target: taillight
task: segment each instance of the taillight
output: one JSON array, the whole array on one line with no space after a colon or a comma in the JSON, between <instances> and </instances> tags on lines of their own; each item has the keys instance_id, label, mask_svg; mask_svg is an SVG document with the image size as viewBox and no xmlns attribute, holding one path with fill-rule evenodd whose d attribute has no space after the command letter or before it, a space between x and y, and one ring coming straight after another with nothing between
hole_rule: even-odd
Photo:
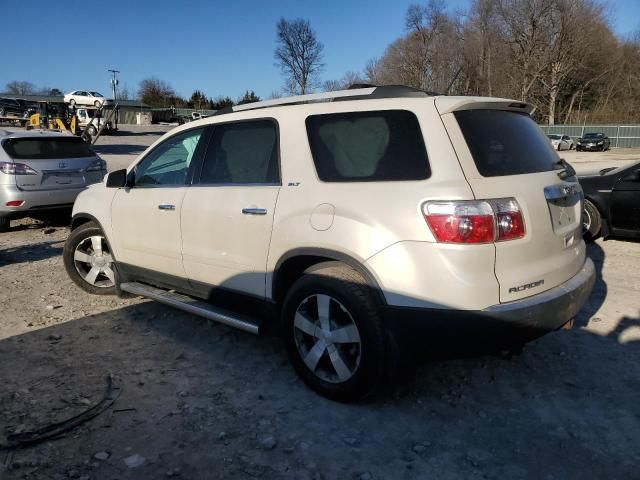
<instances>
[{"instance_id":1,"label":"taillight","mask_svg":"<svg viewBox=\"0 0 640 480\"><path fill-rule=\"evenodd\" d=\"M8 207L19 207L23 206L25 202L22 200L16 200L12 201L8 201L5 205Z\"/></svg>"},{"instance_id":2,"label":"taillight","mask_svg":"<svg viewBox=\"0 0 640 480\"><path fill-rule=\"evenodd\" d=\"M7 174L16 175L36 175L39 173L27 165L19 163L7 162L0 162L0 172Z\"/></svg>"},{"instance_id":3,"label":"taillight","mask_svg":"<svg viewBox=\"0 0 640 480\"><path fill-rule=\"evenodd\" d=\"M469 202L461 201L459 202L429 202L423 205L423 212L427 222L438 242L447 243L489 243L494 241L494 213L488 202Z\"/></svg>"},{"instance_id":4,"label":"taillight","mask_svg":"<svg viewBox=\"0 0 640 480\"><path fill-rule=\"evenodd\" d=\"M495 212L497 228L497 237L496 241L512 240L524 237L525 233L524 221L518 204L514 198L496 200L492 202L493 208Z\"/></svg>"},{"instance_id":5,"label":"taillight","mask_svg":"<svg viewBox=\"0 0 640 480\"><path fill-rule=\"evenodd\" d=\"M525 233L524 221L517 201L512 198L505 199L474 201L444 201L426 202L422 208L425 219L437 241L441 243L449 243L476 244L517 239L523 237Z\"/></svg>"}]
</instances>

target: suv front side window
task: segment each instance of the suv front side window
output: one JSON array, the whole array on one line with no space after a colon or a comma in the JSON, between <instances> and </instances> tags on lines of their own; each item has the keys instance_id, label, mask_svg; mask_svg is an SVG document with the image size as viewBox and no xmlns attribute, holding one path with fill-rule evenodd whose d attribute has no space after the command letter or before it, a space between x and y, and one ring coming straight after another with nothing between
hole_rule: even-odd
<instances>
[{"instance_id":1,"label":"suv front side window","mask_svg":"<svg viewBox=\"0 0 640 480\"><path fill-rule=\"evenodd\" d=\"M265 119L216 125L205 156L199 181L200 184L279 184L278 147L276 123L272 120Z\"/></svg>"},{"instance_id":2,"label":"suv front side window","mask_svg":"<svg viewBox=\"0 0 640 480\"><path fill-rule=\"evenodd\" d=\"M187 175L204 128L190 130L174 136L162 143L151 152L135 167L135 187L181 185L186 183Z\"/></svg>"}]
</instances>

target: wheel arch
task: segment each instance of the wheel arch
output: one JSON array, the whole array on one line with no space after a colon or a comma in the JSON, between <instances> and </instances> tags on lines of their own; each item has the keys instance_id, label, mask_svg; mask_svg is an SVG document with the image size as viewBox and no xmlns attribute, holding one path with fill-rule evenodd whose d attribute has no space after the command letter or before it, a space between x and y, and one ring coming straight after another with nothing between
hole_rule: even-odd
<instances>
[{"instance_id":1,"label":"wheel arch","mask_svg":"<svg viewBox=\"0 0 640 480\"><path fill-rule=\"evenodd\" d=\"M86 213L80 213L73 215L71 222L71 232L84 224L92 221L96 223L104 232L104 229L100 223L97 218L90 214Z\"/></svg>"},{"instance_id":2,"label":"wheel arch","mask_svg":"<svg viewBox=\"0 0 640 480\"><path fill-rule=\"evenodd\" d=\"M334 262L342 263L352 268L362 275L370 288L382 305L386 305L386 301L379 283L371 271L364 266L363 262L345 253L326 249L310 247L311 248L299 248L291 250L282 255L275 266L271 283L271 297L277 304L281 304L287 292L296 280L302 276L307 269L321 263Z\"/></svg>"}]
</instances>

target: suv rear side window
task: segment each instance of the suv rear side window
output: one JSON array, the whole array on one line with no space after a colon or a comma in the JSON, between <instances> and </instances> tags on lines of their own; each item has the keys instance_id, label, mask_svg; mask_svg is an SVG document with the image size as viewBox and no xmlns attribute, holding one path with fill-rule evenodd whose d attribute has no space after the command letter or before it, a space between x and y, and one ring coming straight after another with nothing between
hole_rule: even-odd
<instances>
[{"instance_id":1,"label":"suv rear side window","mask_svg":"<svg viewBox=\"0 0 640 480\"><path fill-rule=\"evenodd\" d=\"M306 120L307 133L313 158L319 178L326 182L400 181L427 179L431 173L422 134L416 116L411 112L399 110L355 112L308 116Z\"/></svg>"},{"instance_id":2,"label":"suv rear side window","mask_svg":"<svg viewBox=\"0 0 640 480\"><path fill-rule=\"evenodd\" d=\"M479 173L485 177L503 176L534 173L554 170L554 166L559 159L547 138L527 114L509 111L493 110L465 110L455 112L455 116L470 150Z\"/></svg>"},{"instance_id":3,"label":"suv rear side window","mask_svg":"<svg viewBox=\"0 0 640 480\"><path fill-rule=\"evenodd\" d=\"M3 144L4 149L9 156L14 159L21 159L25 160L40 159L75 158L94 157L95 153L90 148L80 137L61 137L57 138L47 137L39 138L14 138L6 140Z\"/></svg>"},{"instance_id":4,"label":"suv rear side window","mask_svg":"<svg viewBox=\"0 0 640 480\"><path fill-rule=\"evenodd\" d=\"M279 175L277 129L274 121L267 119L216 125L205 156L199 183L204 184L276 184L280 182Z\"/></svg>"}]
</instances>

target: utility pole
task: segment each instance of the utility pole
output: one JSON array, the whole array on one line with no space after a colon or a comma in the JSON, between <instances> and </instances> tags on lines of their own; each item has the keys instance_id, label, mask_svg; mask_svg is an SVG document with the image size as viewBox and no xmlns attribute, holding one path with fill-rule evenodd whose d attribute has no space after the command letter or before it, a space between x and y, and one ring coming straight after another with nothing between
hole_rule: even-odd
<instances>
[{"instance_id":1,"label":"utility pole","mask_svg":"<svg viewBox=\"0 0 640 480\"><path fill-rule=\"evenodd\" d=\"M107 71L111 72L112 76L110 83L111 83L113 96L114 106L113 108L115 109L117 104L116 91L117 93L117 86L119 82L117 78L117 74L121 72L112 68ZM115 128L118 129L118 124L119 112L116 111L114 115L115 115Z\"/></svg>"}]
</instances>

